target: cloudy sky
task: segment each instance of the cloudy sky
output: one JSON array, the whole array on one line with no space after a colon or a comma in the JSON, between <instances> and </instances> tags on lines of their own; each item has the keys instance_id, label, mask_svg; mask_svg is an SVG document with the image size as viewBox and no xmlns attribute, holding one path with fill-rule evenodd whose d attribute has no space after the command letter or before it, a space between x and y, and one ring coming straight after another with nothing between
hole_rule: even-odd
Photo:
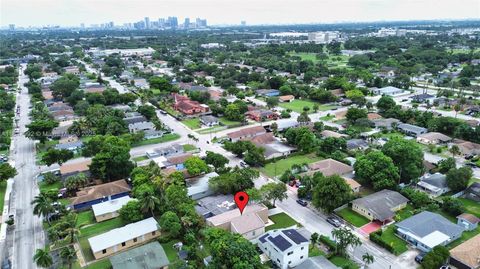
<instances>
[{"instance_id":1,"label":"cloudy sky","mask_svg":"<svg viewBox=\"0 0 480 269\"><path fill-rule=\"evenodd\" d=\"M480 19L480 0L0 0L0 25L4 26L12 23L18 26L66 25L71 26L78 26L81 22L87 25L113 21L117 24L121 24L140 20L147 16L153 21L160 17L175 16L179 17L179 22L183 22L184 17L194 18L199 17L208 19L209 24L237 24L242 20L246 20L248 24L276 24L299 23L353 22L364 21L428 19Z\"/></svg>"}]
</instances>

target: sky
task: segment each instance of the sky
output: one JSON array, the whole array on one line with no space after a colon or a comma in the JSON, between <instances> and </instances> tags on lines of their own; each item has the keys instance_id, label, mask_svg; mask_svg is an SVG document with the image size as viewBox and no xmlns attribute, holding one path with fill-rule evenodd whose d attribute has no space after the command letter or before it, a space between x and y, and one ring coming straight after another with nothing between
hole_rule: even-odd
<instances>
[{"instance_id":1,"label":"sky","mask_svg":"<svg viewBox=\"0 0 480 269\"><path fill-rule=\"evenodd\" d=\"M180 24L185 17L194 18L200 17L208 20L209 25L220 24L238 24L244 19L248 25L265 24L287 24L312 23L387 21L410 20L451 19L480 19L480 0L0 0L0 25L5 26L12 23L18 26L45 26L49 25L78 26L82 23L86 25L103 23L112 21L118 25L128 22L136 22L148 16L151 21L162 17L177 16Z\"/></svg>"}]
</instances>

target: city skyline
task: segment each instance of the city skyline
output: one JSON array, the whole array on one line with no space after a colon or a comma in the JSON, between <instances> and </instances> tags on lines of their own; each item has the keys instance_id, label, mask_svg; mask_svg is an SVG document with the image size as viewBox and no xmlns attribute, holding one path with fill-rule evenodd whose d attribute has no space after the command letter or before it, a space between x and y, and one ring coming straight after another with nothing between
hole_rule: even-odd
<instances>
[{"instance_id":1,"label":"city skyline","mask_svg":"<svg viewBox=\"0 0 480 269\"><path fill-rule=\"evenodd\" d=\"M0 11L0 26L7 26L12 23L19 27L56 25L79 27L83 22L86 26L111 22L117 25L138 22L148 16L152 21L173 16L178 18L179 24L183 23L185 18L190 18L192 23L197 18L206 18L210 25L220 25L224 24L237 25L245 20L249 25L268 24L293 24L316 23L390 21L456 19L474 19L480 17L480 2L473 0L461 0L454 3L450 1L414 0L401 1L385 0L336 0L313 1L309 0L285 0L280 3L270 0L257 1L249 0L242 1L236 0L226 1L214 0L202 1L182 0L178 1L168 0L156 2L147 0L135 1L117 1L109 0L95 1L89 0L83 1L73 0L66 3L60 0L24 1L2 0Z\"/></svg>"}]
</instances>

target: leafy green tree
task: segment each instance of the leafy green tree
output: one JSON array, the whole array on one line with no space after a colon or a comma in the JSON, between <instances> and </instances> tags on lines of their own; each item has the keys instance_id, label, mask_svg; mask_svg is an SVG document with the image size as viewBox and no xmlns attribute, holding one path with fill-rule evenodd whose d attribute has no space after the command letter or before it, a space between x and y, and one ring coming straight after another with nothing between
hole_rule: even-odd
<instances>
[{"instance_id":1,"label":"leafy green tree","mask_svg":"<svg viewBox=\"0 0 480 269\"><path fill-rule=\"evenodd\" d=\"M259 256L255 248L256 246L238 234L234 234L217 228L209 228L204 231L206 245L210 251L212 258L211 264L215 268L244 268L259 269L264 267L260 262Z\"/></svg>"},{"instance_id":2,"label":"leafy green tree","mask_svg":"<svg viewBox=\"0 0 480 269\"><path fill-rule=\"evenodd\" d=\"M346 249L350 246L354 247L359 246L362 244L360 240L351 230L346 228L347 227L342 227L333 230L332 235L336 242L336 251L335 249L336 254L343 257L347 257Z\"/></svg>"},{"instance_id":3,"label":"leafy green tree","mask_svg":"<svg viewBox=\"0 0 480 269\"><path fill-rule=\"evenodd\" d=\"M51 172L48 172L43 174L44 180L43 178L44 182L48 185L50 185L54 184L60 180L60 177L55 175L55 174Z\"/></svg>"},{"instance_id":4,"label":"leafy green tree","mask_svg":"<svg viewBox=\"0 0 480 269\"><path fill-rule=\"evenodd\" d=\"M33 257L33 260L38 267L44 268L48 268L53 265L53 260L48 247L43 248L45 249L37 249Z\"/></svg>"},{"instance_id":5,"label":"leafy green tree","mask_svg":"<svg viewBox=\"0 0 480 269\"><path fill-rule=\"evenodd\" d=\"M54 128L58 126L58 122L48 119L44 119L46 120L36 120L32 122L26 126L28 129L25 135L29 138L36 140L38 140L43 144L51 133Z\"/></svg>"},{"instance_id":6,"label":"leafy green tree","mask_svg":"<svg viewBox=\"0 0 480 269\"><path fill-rule=\"evenodd\" d=\"M10 178L12 178L17 175L17 170L8 163L4 163L0 164L0 181L5 181L9 179Z\"/></svg>"},{"instance_id":7,"label":"leafy green tree","mask_svg":"<svg viewBox=\"0 0 480 269\"><path fill-rule=\"evenodd\" d=\"M347 147L347 144L345 138L328 137L320 141L318 149L318 154L321 155L329 155L335 152L336 151L346 151Z\"/></svg>"},{"instance_id":8,"label":"leafy green tree","mask_svg":"<svg viewBox=\"0 0 480 269\"><path fill-rule=\"evenodd\" d=\"M106 136L102 142L96 145L95 149L99 150L92 159L92 162L90 166L90 170L93 177L99 178L106 181L110 181L125 178L128 176L133 168L133 164L130 160L130 146L128 142L118 137L112 136Z\"/></svg>"},{"instance_id":9,"label":"leafy green tree","mask_svg":"<svg viewBox=\"0 0 480 269\"><path fill-rule=\"evenodd\" d=\"M315 146L316 140L316 138L312 131L307 127L300 127L298 128L290 128L286 131L285 135L285 139L286 137L288 143L297 146L299 150L303 151L304 152L311 152Z\"/></svg>"},{"instance_id":10,"label":"leafy green tree","mask_svg":"<svg viewBox=\"0 0 480 269\"><path fill-rule=\"evenodd\" d=\"M71 269L75 260L76 260L76 252L74 248L70 246L69 246L62 248L60 251L60 257L61 257L64 264L68 266L69 269Z\"/></svg>"},{"instance_id":11,"label":"leafy green tree","mask_svg":"<svg viewBox=\"0 0 480 269\"><path fill-rule=\"evenodd\" d=\"M447 172L446 177L448 187L453 191L456 192L464 190L468 185L469 180L472 178L473 174L472 170L470 167L464 166L457 169L451 169Z\"/></svg>"},{"instance_id":12,"label":"leafy green tree","mask_svg":"<svg viewBox=\"0 0 480 269\"><path fill-rule=\"evenodd\" d=\"M156 118L156 111L154 107L149 105L142 105L144 106L139 106L136 111L144 116L149 120Z\"/></svg>"},{"instance_id":13,"label":"leafy green tree","mask_svg":"<svg viewBox=\"0 0 480 269\"><path fill-rule=\"evenodd\" d=\"M372 151L367 154L359 157L354 165L355 177L363 184L372 185L375 190L381 190L386 188L393 189L400 178L398 171L398 168L394 165L393 160L389 157L385 155L380 151Z\"/></svg>"},{"instance_id":14,"label":"leafy green tree","mask_svg":"<svg viewBox=\"0 0 480 269\"><path fill-rule=\"evenodd\" d=\"M358 89L354 89L354 90L347 91L345 94L348 99L352 100L353 103L358 104L364 105L366 102L365 97L362 91Z\"/></svg>"},{"instance_id":15,"label":"leafy green tree","mask_svg":"<svg viewBox=\"0 0 480 269\"><path fill-rule=\"evenodd\" d=\"M60 166L67 161L73 158L74 156L73 152L69 150L65 149L61 149L49 148L42 157L41 160L48 166L50 166L55 163L58 163Z\"/></svg>"},{"instance_id":16,"label":"leafy green tree","mask_svg":"<svg viewBox=\"0 0 480 269\"><path fill-rule=\"evenodd\" d=\"M302 124L306 124L310 122L311 122L311 120L306 111L303 111L297 118L297 122L298 122Z\"/></svg>"},{"instance_id":17,"label":"leafy green tree","mask_svg":"<svg viewBox=\"0 0 480 269\"><path fill-rule=\"evenodd\" d=\"M455 157L455 156L460 154L460 150L458 146L456 145L452 145L449 150L453 157Z\"/></svg>"},{"instance_id":18,"label":"leafy green tree","mask_svg":"<svg viewBox=\"0 0 480 269\"><path fill-rule=\"evenodd\" d=\"M216 192L224 194L233 194L239 191L242 191L254 187L254 179L258 178L259 172L256 170L249 168L244 168L235 167L231 171L210 179L209 184L212 189Z\"/></svg>"},{"instance_id":19,"label":"leafy green tree","mask_svg":"<svg viewBox=\"0 0 480 269\"><path fill-rule=\"evenodd\" d=\"M50 220L47 216L55 211L55 210L52 204L53 201L44 193L41 192L39 195L35 196L31 204L34 205L33 212L35 215L39 216L43 216L47 221L50 225Z\"/></svg>"},{"instance_id":20,"label":"leafy green tree","mask_svg":"<svg viewBox=\"0 0 480 269\"><path fill-rule=\"evenodd\" d=\"M465 207L461 201L457 198L449 197L451 196L447 196L442 199L442 209L447 212L451 215L453 216L457 216L465 212Z\"/></svg>"},{"instance_id":21,"label":"leafy green tree","mask_svg":"<svg viewBox=\"0 0 480 269\"><path fill-rule=\"evenodd\" d=\"M176 213L171 211L166 211L160 218L159 223L162 230L168 233L173 238L175 238L180 234L182 227L180 220Z\"/></svg>"},{"instance_id":22,"label":"leafy green tree","mask_svg":"<svg viewBox=\"0 0 480 269\"><path fill-rule=\"evenodd\" d=\"M227 158L220 154L214 152L208 151L207 150L205 161L206 163L214 166L216 171L225 167L225 165L229 163L229 161Z\"/></svg>"},{"instance_id":23,"label":"leafy green tree","mask_svg":"<svg viewBox=\"0 0 480 269\"><path fill-rule=\"evenodd\" d=\"M318 233L314 232L311 236L310 240L311 242L312 247L316 247L314 246L318 243L319 237L320 237Z\"/></svg>"},{"instance_id":24,"label":"leafy green tree","mask_svg":"<svg viewBox=\"0 0 480 269\"><path fill-rule=\"evenodd\" d=\"M273 206L275 206L277 200L282 201L288 198L286 185L283 183L267 183L261 187L260 191L265 199L269 201L273 201Z\"/></svg>"},{"instance_id":25,"label":"leafy green tree","mask_svg":"<svg viewBox=\"0 0 480 269\"><path fill-rule=\"evenodd\" d=\"M207 164L203 160L196 156L193 156L188 158L185 162L185 166L188 172L191 176L196 176L209 171L209 168Z\"/></svg>"},{"instance_id":26,"label":"leafy green tree","mask_svg":"<svg viewBox=\"0 0 480 269\"><path fill-rule=\"evenodd\" d=\"M268 97L266 101L267 107L272 108L276 107L278 105L279 101L277 97Z\"/></svg>"},{"instance_id":27,"label":"leafy green tree","mask_svg":"<svg viewBox=\"0 0 480 269\"><path fill-rule=\"evenodd\" d=\"M456 162L454 158L448 157L450 158L440 160L438 163L439 172L444 174L448 172L449 170L457 168L456 167Z\"/></svg>"},{"instance_id":28,"label":"leafy green tree","mask_svg":"<svg viewBox=\"0 0 480 269\"><path fill-rule=\"evenodd\" d=\"M399 171L400 177L400 182L408 183L412 180L419 178L423 173L424 169L423 162L423 152L420 146L414 141L410 140L406 140L398 137L395 137L391 139L383 146L382 151L385 155L390 157Z\"/></svg>"},{"instance_id":29,"label":"leafy green tree","mask_svg":"<svg viewBox=\"0 0 480 269\"><path fill-rule=\"evenodd\" d=\"M226 119L233 121L241 121L244 119L244 115L241 112L239 108L236 104L230 104L226 106L224 113Z\"/></svg>"},{"instance_id":30,"label":"leafy green tree","mask_svg":"<svg viewBox=\"0 0 480 269\"><path fill-rule=\"evenodd\" d=\"M446 263L450 255L449 250L445 247L440 245L435 247L428 253L427 253L422 261L422 268L427 269L435 269L439 268Z\"/></svg>"},{"instance_id":31,"label":"leafy green tree","mask_svg":"<svg viewBox=\"0 0 480 269\"><path fill-rule=\"evenodd\" d=\"M384 95L377 101L376 105L380 112L384 112L389 110L395 107L396 106L396 102L394 100L391 96Z\"/></svg>"},{"instance_id":32,"label":"leafy green tree","mask_svg":"<svg viewBox=\"0 0 480 269\"><path fill-rule=\"evenodd\" d=\"M139 201L137 200L133 200L131 201L130 201L122 207L119 211L119 215L122 220L127 223L135 222L139 221L143 219L143 214L141 210L141 205Z\"/></svg>"},{"instance_id":33,"label":"leafy green tree","mask_svg":"<svg viewBox=\"0 0 480 269\"><path fill-rule=\"evenodd\" d=\"M143 213L150 212L153 218L154 217L155 217L154 213L157 208L159 207L160 203L160 199L153 194L148 194L150 195L146 195L139 197L139 201L141 205L141 209Z\"/></svg>"},{"instance_id":34,"label":"leafy green tree","mask_svg":"<svg viewBox=\"0 0 480 269\"><path fill-rule=\"evenodd\" d=\"M314 174L314 180L316 184L313 189L313 197L312 201L315 207L323 210L328 213L331 213L335 209L351 200L353 194L350 186L346 183L344 179L337 175L326 177L319 173Z\"/></svg>"},{"instance_id":35,"label":"leafy green tree","mask_svg":"<svg viewBox=\"0 0 480 269\"><path fill-rule=\"evenodd\" d=\"M148 80L148 81L150 85L150 88L154 89L158 89L167 93L172 91L172 84L166 79L162 77L154 76Z\"/></svg>"},{"instance_id":36,"label":"leafy green tree","mask_svg":"<svg viewBox=\"0 0 480 269\"><path fill-rule=\"evenodd\" d=\"M367 118L367 115L368 113L366 109L362 109L353 107L351 107L347 110L346 117L347 121L348 121L351 123L355 123L357 120Z\"/></svg>"},{"instance_id":37,"label":"leafy green tree","mask_svg":"<svg viewBox=\"0 0 480 269\"><path fill-rule=\"evenodd\" d=\"M244 161L251 166L263 166L265 162L265 158L264 155L265 149L254 145L244 154Z\"/></svg>"}]
</instances>

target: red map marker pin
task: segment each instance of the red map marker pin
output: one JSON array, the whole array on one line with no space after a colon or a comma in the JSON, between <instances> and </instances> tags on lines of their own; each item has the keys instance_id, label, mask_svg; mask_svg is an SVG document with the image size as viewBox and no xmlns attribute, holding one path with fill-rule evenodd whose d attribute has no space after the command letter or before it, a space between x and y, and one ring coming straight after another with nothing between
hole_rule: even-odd
<instances>
[{"instance_id":1,"label":"red map marker pin","mask_svg":"<svg viewBox=\"0 0 480 269\"><path fill-rule=\"evenodd\" d=\"M249 200L249 197L247 193L242 191L239 192L238 192L234 195L234 199L236 204L239 209L241 214L243 214L243 211L247 204Z\"/></svg>"}]
</instances>

